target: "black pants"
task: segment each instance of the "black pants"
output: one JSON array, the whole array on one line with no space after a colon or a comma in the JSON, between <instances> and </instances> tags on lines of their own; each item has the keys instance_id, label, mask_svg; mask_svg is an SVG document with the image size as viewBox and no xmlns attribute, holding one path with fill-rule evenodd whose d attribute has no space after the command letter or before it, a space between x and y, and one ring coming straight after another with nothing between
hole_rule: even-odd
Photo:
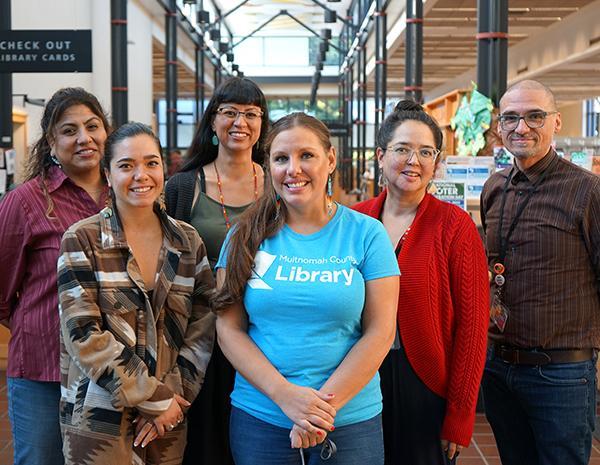
<instances>
[{"instance_id":1,"label":"black pants","mask_svg":"<svg viewBox=\"0 0 600 465\"><path fill-rule=\"evenodd\" d=\"M204 384L198 396L192 405L188 413L188 427L187 444L184 456L183 465L233 465L229 444L229 420L231 411L230 396L234 386L235 370L223 354L217 342L215 342L213 353L206 372Z\"/></svg>"},{"instance_id":2,"label":"black pants","mask_svg":"<svg viewBox=\"0 0 600 465\"><path fill-rule=\"evenodd\" d=\"M379 370L383 397L383 413L382 417L384 438L385 460L385 465L447 465L441 446L440 434L446 408L446 401L431 391L418 377L410 365L403 348L390 351Z\"/></svg>"}]
</instances>

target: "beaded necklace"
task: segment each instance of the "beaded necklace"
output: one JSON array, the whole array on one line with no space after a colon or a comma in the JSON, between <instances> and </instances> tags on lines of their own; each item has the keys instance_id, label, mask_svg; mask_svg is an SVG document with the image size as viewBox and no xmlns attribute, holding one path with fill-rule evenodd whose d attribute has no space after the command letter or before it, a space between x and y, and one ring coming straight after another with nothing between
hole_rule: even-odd
<instances>
[{"instance_id":1,"label":"beaded necklace","mask_svg":"<svg viewBox=\"0 0 600 465\"><path fill-rule=\"evenodd\" d=\"M230 229L231 225L227 211L225 205L222 187L221 179L216 165L216 161L214 161L213 164L217 179L217 185L219 194L219 198L222 210L223 217L228 231ZM258 198L258 180L255 163L252 163L253 174L254 180L254 192L255 200L259 199Z\"/></svg>"}]
</instances>

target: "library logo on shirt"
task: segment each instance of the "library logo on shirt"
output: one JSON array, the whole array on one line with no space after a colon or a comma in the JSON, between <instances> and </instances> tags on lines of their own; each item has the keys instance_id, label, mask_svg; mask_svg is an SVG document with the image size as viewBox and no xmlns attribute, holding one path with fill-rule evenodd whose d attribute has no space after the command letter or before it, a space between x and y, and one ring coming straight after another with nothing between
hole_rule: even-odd
<instances>
[{"instance_id":1,"label":"library logo on shirt","mask_svg":"<svg viewBox=\"0 0 600 465\"><path fill-rule=\"evenodd\" d=\"M351 286L353 279L355 270L352 264L356 263L355 258L349 256L344 258L334 257L314 259L299 258L280 255L279 260L274 279L276 281L299 282L297 283L309 282L336 283L341 282L347 286ZM254 265L251 275L248 281L248 286L253 289L272 290L272 287L264 281L264 277L277 258L277 256L268 253L264 251L258 251L255 256ZM325 265L329 263L338 264L348 264L348 269L334 269L308 270L302 267L299 263L311 265ZM295 265L290 267L291 262Z\"/></svg>"},{"instance_id":2,"label":"library logo on shirt","mask_svg":"<svg viewBox=\"0 0 600 465\"><path fill-rule=\"evenodd\" d=\"M277 257L277 256L258 250L255 256L254 265L251 275L248 281L248 285L253 289L257 289L272 290L272 287L270 286L262 279Z\"/></svg>"}]
</instances>

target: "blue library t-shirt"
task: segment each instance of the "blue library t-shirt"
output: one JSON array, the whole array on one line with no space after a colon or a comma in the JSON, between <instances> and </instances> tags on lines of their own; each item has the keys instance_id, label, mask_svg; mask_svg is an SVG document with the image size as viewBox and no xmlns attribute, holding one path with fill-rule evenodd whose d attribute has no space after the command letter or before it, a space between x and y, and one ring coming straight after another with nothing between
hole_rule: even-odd
<instances>
[{"instance_id":1,"label":"blue library t-shirt","mask_svg":"<svg viewBox=\"0 0 600 465\"><path fill-rule=\"evenodd\" d=\"M362 335L361 319L365 301L365 281L399 275L397 260L390 240L382 224L374 219L338 204L337 212L328 224L316 233L305 235L297 233L286 225L274 236L263 240L255 256L253 272L245 288L244 304L248 317L248 334L270 362L289 382L318 389L325 383ZM274 402L237 373L232 396L232 405L261 420L280 427L291 428L292 422ZM377 373L365 387L338 412L335 419L336 427L371 419L381 412L382 405L379 377ZM215 268L226 268L228 235Z\"/></svg>"}]
</instances>

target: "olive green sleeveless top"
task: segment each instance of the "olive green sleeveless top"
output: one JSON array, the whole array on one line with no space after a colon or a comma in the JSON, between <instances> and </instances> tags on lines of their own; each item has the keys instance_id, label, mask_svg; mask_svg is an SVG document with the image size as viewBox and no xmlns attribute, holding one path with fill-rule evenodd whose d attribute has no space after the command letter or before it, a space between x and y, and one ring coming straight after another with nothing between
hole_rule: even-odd
<instances>
[{"instance_id":1,"label":"olive green sleeveless top","mask_svg":"<svg viewBox=\"0 0 600 465\"><path fill-rule=\"evenodd\" d=\"M214 267L218 259L221 248L227 233L227 228L221 204L206 195L206 191L204 171L200 168L197 180L198 184L195 188L199 189L199 194L192 208L190 223L196 229L203 241L207 249L207 255L211 268L214 273ZM249 204L244 206L236 207L225 205L229 221L233 226L237 217L251 205Z\"/></svg>"}]
</instances>

